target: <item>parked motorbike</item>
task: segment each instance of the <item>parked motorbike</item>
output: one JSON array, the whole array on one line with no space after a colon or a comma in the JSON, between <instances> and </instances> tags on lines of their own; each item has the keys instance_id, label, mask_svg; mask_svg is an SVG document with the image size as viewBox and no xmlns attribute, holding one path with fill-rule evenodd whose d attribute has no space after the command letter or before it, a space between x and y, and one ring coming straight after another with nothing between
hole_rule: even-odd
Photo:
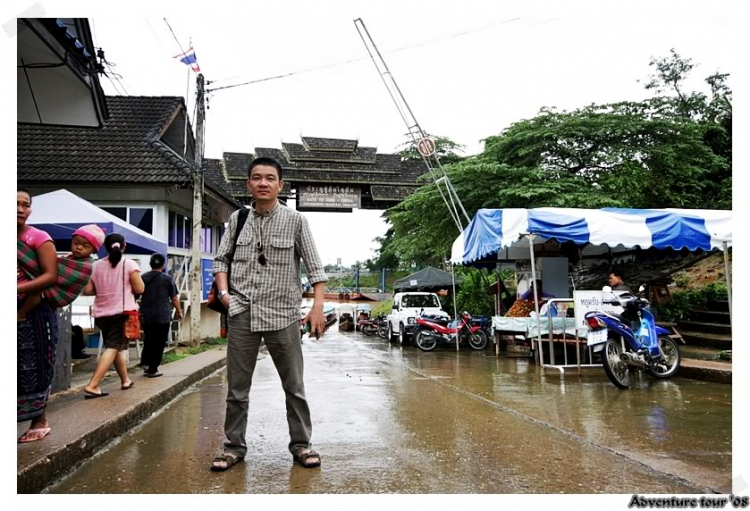
<instances>
[{"instance_id":1,"label":"parked motorbike","mask_svg":"<svg viewBox=\"0 0 750 511\"><path fill-rule=\"evenodd\" d=\"M670 378L679 370L681 358L677 345L669 336L669 331L656 325L647 300L628 293L619 296L613 295L613 301L602 301L603 304L621 306L625 311L620 314L602 311L591 311L584 316L589 331L587 345L593 347L593 351L600 353L605 372L614 385L622 389L629 388L631 381L631 368L641 369L657 378ZM611 288L605 287L604 290L611 292Z\"/></svg>"},{"instance_id":2,"label":"parked motorbike","mask_svg":"<svg viewBox=\"0 0 750 511\"><path fill-rule=\"evenodd\" d=\"M414 343L423 351L433 351L439 343L444 344L454 344L457 338L459 345L466 341L472 349L479 350L485 349L488 343L488 336L481 326L473 324L471 315L465 311L460 314L454 327L448 321L442 318L428 316L420 314L416 319L417 325L413 334Z\"/></svg>"},{"instance_id":3,"label":"parked motorbike","mask_svg":"<svg viewBox=\"0 0 750 511\"><path fill-rule=\"evenodd\" d=\"M378 328L377 333L380 338L388 340L388 330L389 322L386 314L381 314L376 317L378 324Z\"/></svg>"},{"instance_id":4,"label":"parked motorbike","mask_svg":"<svg viewBox=\"0 0 750 511\"><path fill-rule=\"evenodd\" d=\"M386 338L387 330L387 322L386 315L382 314L374 318L360 319L358 323L359 329L365 336L371 336L377 333L379 335L383 338ZM383 335L380 335L380 330L383 330Z\"/></svg>"}]
</instances>

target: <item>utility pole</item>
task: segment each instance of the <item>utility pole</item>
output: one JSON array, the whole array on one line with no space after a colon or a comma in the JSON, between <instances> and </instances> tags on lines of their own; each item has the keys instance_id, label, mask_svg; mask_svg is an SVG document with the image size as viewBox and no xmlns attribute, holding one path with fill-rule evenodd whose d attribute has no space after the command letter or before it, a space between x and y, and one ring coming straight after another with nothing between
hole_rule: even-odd
<instances>
[{"instance_id":1,"label":"utility pole","mask_svg":"<svg viewBox=\"0 0 750 511\"><path fill-rule=\"evenodd\" d=\"M197 78L197 91L196 98L197 104L196 127L196 169L193 173L193 204L190 287L190 339L192 346L200 345L201 303L201 278L202 272L201 251L203 185L202 161L203 157L203 131L205 111L204 76L200 73Z\"/></svg>"}]
</instances>

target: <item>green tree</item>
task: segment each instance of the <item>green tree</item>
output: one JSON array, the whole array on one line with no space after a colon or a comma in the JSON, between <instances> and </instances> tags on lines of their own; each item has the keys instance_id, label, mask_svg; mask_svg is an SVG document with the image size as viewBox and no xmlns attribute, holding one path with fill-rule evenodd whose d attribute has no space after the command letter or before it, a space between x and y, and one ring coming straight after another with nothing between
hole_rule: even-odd
<instances>
[{"instance_id":1,"label":"green tree","mask_svg":"<svg viewBox=\"0 0 750 511\"><path fill-rule=\"evenodd\" d=\"M398 269L400 264L398 255L394 250L393 244L394 230L391 226L386 232L384 236L377 237L372 240L379 244L379 247L376 251L375 257L369 259L362 264L370 271L377 271L383 269Z\"/></svg>"},{"instance_id":2,"label":"green tree","mask_svg":"<svg viewBox=\"0 0 750 511\"><path fill-rule=\"evenodd\" d=\"M711 94L685 91L684 80L696 65L672 51L669 57L651 60L650 66L656 70L645 87L658 95L646 101L591 105L568 112L544 107L535 118L516 122L497 135L488 137L482 154L447 164L445 168L468 213L472 216L481 208L573 207L578 208L622 207L641 208L731 208L731 91L726 82L727 74L716 73L706 78ZM426 185L385 214L393 226L394 236L389 246L403 264L423 264L440 265L450 252L451 245L458 234L436 187L423 175Z\"/></svg>"}]
</instances>

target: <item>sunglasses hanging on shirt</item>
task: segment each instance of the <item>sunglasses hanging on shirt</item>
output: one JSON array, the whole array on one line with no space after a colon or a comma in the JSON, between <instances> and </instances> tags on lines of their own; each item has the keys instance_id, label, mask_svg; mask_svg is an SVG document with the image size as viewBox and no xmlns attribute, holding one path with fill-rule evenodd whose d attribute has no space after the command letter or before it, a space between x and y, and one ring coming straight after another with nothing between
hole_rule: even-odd
<instances>
[{"instance_id":1,"label":"sunglasses hanging on shirt","mask_svg":"<svg viewBox=\"0 0 750 511\"><path fill-rule=\"evenodd\" d=\"M267 259L263 252L264 248L262 240L263 239L262 232L262 227L261 218L257 216L257 225L259 241L255 244L259 254L257 261L261 266L265 266L267 263Z\"/></svg>"},{"instance_id":2,"label":"sunglasses hanging on shirt","mask_svg":"<svg viewBox=\"0 0 750 511\"><path fill-rule=\"evenodd\" d=\"M258 251L260 253L258 257L258 263L262 265L260 266L264 266L267 264L267 260L263 252L263 244L259 241L256 246Z\"/></svg>"}]
</instances>

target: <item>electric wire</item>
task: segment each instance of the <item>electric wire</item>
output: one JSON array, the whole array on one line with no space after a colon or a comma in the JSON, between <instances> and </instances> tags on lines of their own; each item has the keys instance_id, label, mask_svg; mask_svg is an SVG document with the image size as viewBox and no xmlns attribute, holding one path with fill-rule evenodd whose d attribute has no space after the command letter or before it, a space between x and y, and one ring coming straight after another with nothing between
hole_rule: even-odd
<instances>
[{"instance_id":1,"label":"electric wire","mask_svg":"<svg viewBox=\"0 0 750 511\"><path fill-rule=\"evenodd\" d=\"M207 89L208 92L239 87L288 77L350 64L367 60L365 57L343 61L291 72L278 75L249 81L241 83ZM394 53L406 50L460 37L493 27L521 20L523 18L512 18L496 23L461 32L447 36L427 41L405 46L382 52L384 54ZM242 75L208 81L207 84L211 84L232 79L241 78ZM544 22L539 24L546 23L558 19L556 18Z\"/></svg>"}]
</instances>

